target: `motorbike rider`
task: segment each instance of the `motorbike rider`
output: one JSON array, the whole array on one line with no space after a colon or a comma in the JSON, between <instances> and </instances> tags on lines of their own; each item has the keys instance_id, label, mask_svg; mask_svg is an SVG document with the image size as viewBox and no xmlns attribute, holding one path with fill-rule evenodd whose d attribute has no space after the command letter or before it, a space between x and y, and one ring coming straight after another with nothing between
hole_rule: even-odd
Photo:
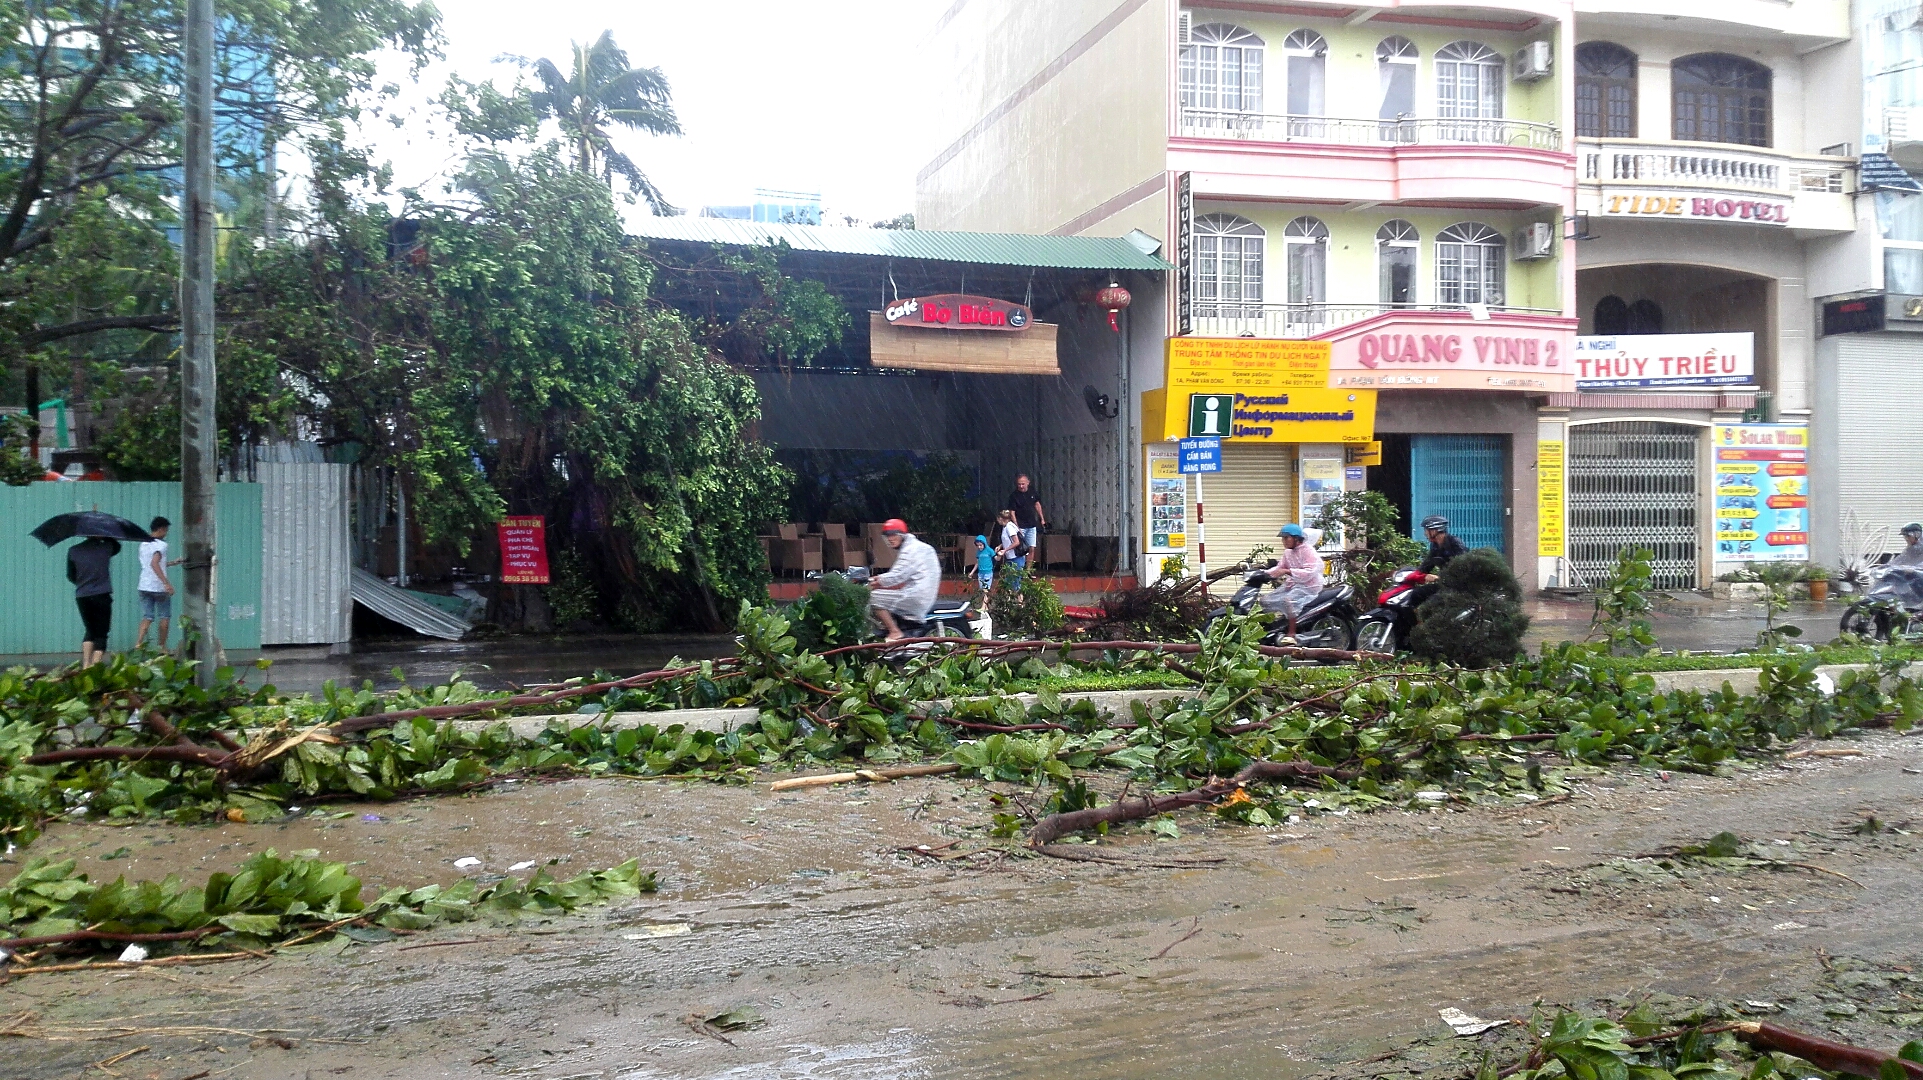
<instances>
[{"instance_id":1,"label":"motorbike rider","mask_svg":"<svg viewBox=\"0 0 1923 1080\"><path fill-rule=\"evenodd\" d=\"M1888 566L1910 566L1923 567L1923 523L1913 522L1902 526L1900 533L1906 542L1906 547L1891 560Z\"/></svg>"},{"instance_id":2,"label":"motorbike rider","mask_svg":"<svg viewBox=\"0 0 1923 1080\"><path fill-rule=\"evenodd\" d=\"M1417 568L1424 583L1415 590L1413 603L1418 606L1440 590L1440 571L1456 557L1466 553L1466 547L1449 532L1449 520L1441 515L1431 515L1422 520L1422 527L1430 544L1429 551Z\"/></svg>"},{"instance_id":3,"label":"motorbike rider","mask_svg":"<svg viewBox=\"0 0 1923 1080\"><path fill-rule=\"evenodd\" d=\"M1298 616L1324 588L1321 557L1299 524L1289 523L1278 532L1284 549L1275 566L1267 571L1268 577L1286 583L1261 600L1265 610L1283 615L1286 619L1288 638L1293 639L1297 629Z\"/></svg>"},{"instance_id":4,"label":"motorbike rider","mask_svg":"<svg viewBox=\"0 0 1923 1080\"><path fill-rule=\"evenodd\" d=\"M891 518L883 524L884 543L897 550L896 561L891 569L872 580L871 599L874 613L883 626L886 640L895 642L904 636L896 619L897 614L910 623L923 623L937 599L941 575L940 558L935 549L912 534L903 519Z\"/></svg>"}]
</instances>

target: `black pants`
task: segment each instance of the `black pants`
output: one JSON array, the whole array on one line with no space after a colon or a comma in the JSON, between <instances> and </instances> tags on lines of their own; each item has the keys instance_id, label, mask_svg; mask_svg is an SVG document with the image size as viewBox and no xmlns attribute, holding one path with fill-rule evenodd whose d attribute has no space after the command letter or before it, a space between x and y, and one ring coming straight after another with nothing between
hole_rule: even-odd
<instances>
[{"instance_id":1,"label":"black pants","mask_svg":"<svg viewBox=\"0 0 1923 1080\"><path fill-rule=\"evenodd\" d=\"M106 648L111 627L113 596L105 593L75 598L85 630L84 640L103 652Z\"/></svg>"}]
</instances>

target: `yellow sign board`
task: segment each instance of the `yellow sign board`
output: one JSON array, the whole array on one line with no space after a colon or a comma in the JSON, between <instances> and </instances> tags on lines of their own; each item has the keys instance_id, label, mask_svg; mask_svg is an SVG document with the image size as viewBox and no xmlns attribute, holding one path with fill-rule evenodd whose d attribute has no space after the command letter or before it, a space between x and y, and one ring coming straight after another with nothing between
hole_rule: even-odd
<instances>
[{"instance_id":1,"label":"yellow sign board","mask_svg":"<svg viewBox=\"0 0 1923 1080\"><path fill-rule=\"evenodd\" d=\"M1191 416L1197 414L1197 397L1206 398L1201 415L1222 417L1228 426L1220 435L1238 441L1289 443L1315 442L1353 444L1372 442L1376 400L1375 390L1329 389L1330 346L1328 342L1266 339L1167 338L1161 438L1170 439L1215 432L1191 430Z\"/></svg>"},{"instance_id":2,"label":"yellow sign board","mask_svg":"<svg viewBox=\"0 0 1923 1080\"><path fill-rule=\"evenodd\" d=\"M1383 444L1379 441L1372 441L1365 444L1351 444L1345 447L1347 466L1373 466L1382 464Z\"/></svg>"},{"instance_id":3,"label":"yellow sign board","mask_svg":"<svg viewBox=\"0 0 1923 1080\"><path fill-rule=\"evenodd\" d=\"M1565 443L1558 441L1538 441L1537 479L1538 483L1538 553L1540 557L1561 557L1565 552Z\"/></svg>"},{"instance_id":4,"label":"yellow sign board","mask_svg":"<svg viewBox=\"0 0 1923 1080\"><path fill-rule=\"evenodd\" d=\"M1167 339L1167 382L1172 394L1177 386L1188 388L1179 392L1253 392L1297 388L1323 388L1329 385L1331 347L1329 342L1275 339L1174 337Z\"/></svg>"}]
</instances>

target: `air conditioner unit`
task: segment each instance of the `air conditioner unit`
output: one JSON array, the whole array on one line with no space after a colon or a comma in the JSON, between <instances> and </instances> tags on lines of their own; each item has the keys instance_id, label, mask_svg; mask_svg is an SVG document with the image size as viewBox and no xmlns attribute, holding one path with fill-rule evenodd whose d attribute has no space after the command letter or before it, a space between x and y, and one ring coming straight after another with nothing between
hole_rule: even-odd
<instances>
[{"instance_id":1,"label":"air conditioner unit","mask_svg":"<svg viewBox=\"0 0 1923 1080\"><path fill-rule=\"evenodd\" d=\"M1514 54L1512 79L1518 82L1534 82L1548 77L1552 74L1553 54L1551 43L1547 41L1535 41L1527 44Z\"/></svg>"},{"instance_id":2,"label":"air conditioner unit","mask_svg":"<svg viewBox=\"0 0 1923 1080\"><path fill-rule=\"evenodd\" d=\"M1538 222L1526 225L1516 233L1514 247L1516 261L1524 261L1551 258L1555 256L1556 230L1551 223Z\"/></svg>"},{"instance_id":3,"label":"air conditioner unit","mask_svg":"<svg viewBox=\"0 0 1923 1080\"><path fill-rule=\"evenodd\" d=\"M1191 45L1192 12L1187 10L1181 10L1178 15L1177 43L1181 46Z\"/></svg>"}]
</instances>

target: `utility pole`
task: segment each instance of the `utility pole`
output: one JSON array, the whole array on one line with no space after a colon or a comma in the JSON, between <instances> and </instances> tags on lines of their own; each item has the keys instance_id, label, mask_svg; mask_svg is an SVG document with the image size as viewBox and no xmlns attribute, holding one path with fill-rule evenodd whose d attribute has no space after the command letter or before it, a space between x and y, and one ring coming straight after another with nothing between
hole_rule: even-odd
<instances>
[{"instance_id":1,"label":"utility pole","mask_svg":"<svg viewBox=\"0 0 1923 1080\"><path fill-rule=\"evenodd\" d=\"M192 658L199 661L196 678L201 686L211 686L220 656L214 607L211 600L215 550L216 417L216 382L214 340L215 223L213 201L213 135L212 128L213 0L187 0L184 31L183 231L180 306L183 342L181 369L182 395L181 446L184 592L182 616L198 636Z\"/></svg>"}]
</instances>

